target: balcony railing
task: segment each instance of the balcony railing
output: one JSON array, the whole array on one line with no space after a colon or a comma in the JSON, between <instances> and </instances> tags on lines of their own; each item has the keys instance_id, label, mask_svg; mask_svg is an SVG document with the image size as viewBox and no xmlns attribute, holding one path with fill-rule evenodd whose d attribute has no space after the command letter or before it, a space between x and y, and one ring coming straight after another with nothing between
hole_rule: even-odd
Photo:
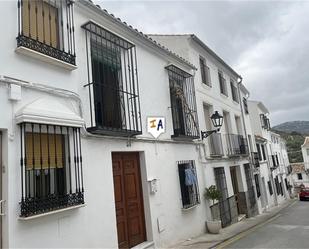
<instances>
[{"instance_id":1,"label":"balcony railing","mask_svg":"<svg viewBox=\"0 0 309 249\"><path fill-rule=\"evenodd\" d=\"M213 133L209 138L209 144L210 152L210 156L223 156L224 154L222 142L222 138L220 133Z\"/></svg>"},{"instance_id":2,"label":"balcony railing","mask_svg":"<svg viewBox=\"0 0 309 249\"><path fill-rule=\"evenodd\" d=\"M23 47L67 63L74 65L76 64L75 45L74 28L73 5L73 0L51 0L47 1L43 0L18 0L18 26L17 47Z\"/></svg>"},{"instance_id":3,"label":"balcony railing","mask_svg":"<svg viewBox=\"0 0 309 249\"><path fill-rule=\"evenodd\" d=\"M255 168L256 168L260 167L259 160L258 152L253 152L251 153L252 159L252 163Z\"/></svg>"},{"instance_id":4,"label":"balcony railing","mask_svg":"<svg viewBox=\"0 0 309 249\"><path fill-rule=\"evenodd\" d=\"M246 155L249 153L248 150L248 145L246 140L242 135L232 134L226 134L225 137L226 137L227 149L227 153L229 156L233 156Z\"/></svg>"}]
</instances>

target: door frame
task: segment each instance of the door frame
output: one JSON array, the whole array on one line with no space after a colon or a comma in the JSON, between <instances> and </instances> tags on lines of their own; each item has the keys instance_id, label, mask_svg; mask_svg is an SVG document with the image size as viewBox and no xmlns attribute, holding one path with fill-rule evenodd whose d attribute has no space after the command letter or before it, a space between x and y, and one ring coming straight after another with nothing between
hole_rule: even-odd
<instances>
[{"instance_id":1,"label":"door frame","mask_svg":"<svg viewBox=\"0 0 309 249\"><path fill-rule=\"evenodd\" d=\"M136 151L112 151L111 153L112 159L112 163L113 161L113 155L119 155L134 154L136 155L138 172L137 171L137 176L139 180L140 188L140 194L139 192L140 198L140 202L142 211L141 214L143 226L143 233L144 241L140 243L146 242L148 237L146 219L145 215L146 215L145 211L144 194L144 186L142 177L141 160L141 156L140 152ZM117 221L117 216L115 213L116 217L116 223Z\"/></svg>"}]
</instances>

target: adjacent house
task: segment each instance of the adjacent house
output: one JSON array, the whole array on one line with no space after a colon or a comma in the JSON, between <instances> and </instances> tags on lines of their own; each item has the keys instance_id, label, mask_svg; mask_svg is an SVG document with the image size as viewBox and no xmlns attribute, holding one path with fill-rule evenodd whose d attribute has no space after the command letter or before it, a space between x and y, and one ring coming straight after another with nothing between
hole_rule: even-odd
<instances>
[{"instance_id":1,"label":"adjacent house","mask_svg":"<svg viewBox=\"0 0 309 249\"><path fill-rule=\"evenodd\" d=\"M202 131L209 131L214 129L213 125L210 118L213 113L218 112L223 116L223 125L220 131L204 139L204 148L202 162L204 166L205 180L207 186L214 185L222 192L222 197L218 204L211 208L219 209L219 212L223 227L227 226L239 220L244 216L250 217L256 213L256 200L253 185L252 171L251 162L245 125L250 127L250 123L245 124L244 119L246 115L243 112L246 107L244 102L248 98L249 92L241 82L241 76L236 72L202 41L195 34L181 35L162 35L157 34L149 36L173 50L195 65L199 65L196 74L195 84L198 116L200 123L200 127Z\"/></svg>"}]
</instances>

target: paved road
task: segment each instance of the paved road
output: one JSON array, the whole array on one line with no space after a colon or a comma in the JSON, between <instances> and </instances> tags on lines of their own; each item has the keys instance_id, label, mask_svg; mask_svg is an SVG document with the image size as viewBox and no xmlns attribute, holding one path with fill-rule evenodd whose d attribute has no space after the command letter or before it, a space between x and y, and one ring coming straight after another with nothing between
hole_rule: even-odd
<instances>
[{"instance_id":1,"label":"paved road","mask_svg":"<svg viewBox=\"0 0 309 249\"><path fill-rule=\"evenodd\" d=\"M224 248L309 248L309 202L303 202L297 201L296 203L285 209L280 212L278 218L274 219L270 222L261 227L258 228L242 238L231 244L230 244ZM243 235L239 235L240 238Z\"/></svg>"}]
</instances>

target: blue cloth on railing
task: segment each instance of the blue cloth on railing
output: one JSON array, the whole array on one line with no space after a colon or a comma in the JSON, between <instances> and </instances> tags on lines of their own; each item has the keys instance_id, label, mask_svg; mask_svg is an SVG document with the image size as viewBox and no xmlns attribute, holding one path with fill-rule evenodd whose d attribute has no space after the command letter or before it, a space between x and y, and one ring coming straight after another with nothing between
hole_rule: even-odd
<instances>
[{"instance_id":1,"label":"blue cloth on railing","mask_svg":"<svg viewBox=\"0 0 309 249\"><path fill-rule=\"evenodd\" d=\"M187 168L189 169L185 169L185 185L187 186L191 186L197 183L197 179L194 171L192 168Z\"/></svg>"}]
</instances>

